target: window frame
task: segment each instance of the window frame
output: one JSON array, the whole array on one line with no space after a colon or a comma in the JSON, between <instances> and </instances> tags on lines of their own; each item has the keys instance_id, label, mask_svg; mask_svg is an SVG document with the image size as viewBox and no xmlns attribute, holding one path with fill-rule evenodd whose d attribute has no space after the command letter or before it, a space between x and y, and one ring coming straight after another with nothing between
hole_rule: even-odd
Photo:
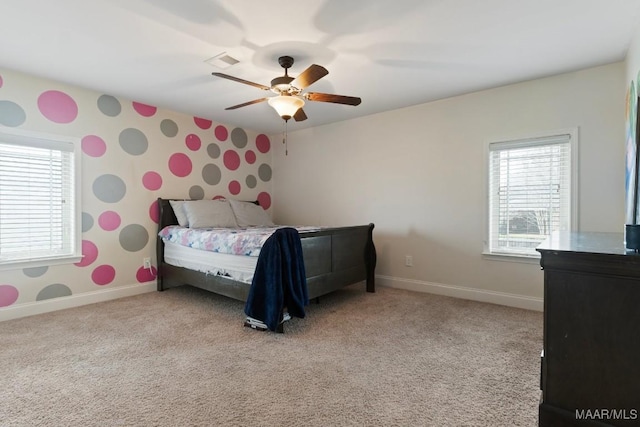
<instances>
[{"instance_id":1,"label":"window frame","mask_svg":"<svg viewBox=\"0 0 640 427\"><path fill-rule=\"evenodd\" d=\"M45 146L49 143L54 145L71 144L74 148L68 152L73 152L73 163L74 171L72 180L74 197L74 206L72 210L74 214L74 219L72 223L73 231L73 236L71 240L73 247L71 253L67 255L46 256L28 259L0 261L0 270L12 270L37 267L77 263L83 258L81 244L82 240L81 183L81 142L80 138L50 134L21 129L8 128L0 126L0 142L13 141L32 146Z\"/></svg>"},{"instance_id":2,"label":"window frame","mask_svg":"<svg viewBox=\"0 0 640 427\"><path fill-rule=\"evenodd\" d=\"M540 253L530 254L495 252L490 252L490 235L492 218L491 213L490 195L491 181L490 173L491 165L491 145L502 143L524 144L525 147L528 140L534 145L533 141L546 138L551 138L563 135L569 135L569 141L571 153L570 158L570 212L569 219L571 232L579 231L579 158L579 129L576 127L522 135L512 137L487 140L484 145L484 154L483 158L485 183L484 212L483 224L485 228L482 255L484 259L530 263L539 263Z\"/></svg>"}]
</instances>

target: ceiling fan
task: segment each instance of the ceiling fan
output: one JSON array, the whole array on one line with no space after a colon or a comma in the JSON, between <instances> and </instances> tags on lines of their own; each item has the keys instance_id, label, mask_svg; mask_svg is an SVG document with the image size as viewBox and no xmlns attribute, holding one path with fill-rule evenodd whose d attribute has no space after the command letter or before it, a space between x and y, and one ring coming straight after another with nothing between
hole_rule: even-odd
<instances>
[{"instance_id":1,"label":"ceiling fan","mask_svg":"<svg viewBox=\"0 0 640 427\"><path fill-rule=\"evenodd\" d=\"M275 109L278 114L285 122L293 117L295 121L302 121L308 119L302 108L306 101L328 102L333 103L356 106L361 103L361 98L355 97L313 92L303 92L303 90L329 73L323 66L313 64L295 78L288 75L288 69L294 64L294 59L289 56L280 56L278 62L285 70L284 76L274 78L271 82L271 87L249 81L225 74L216 72L211 73L215 76L246 84L267 91L273 91L277 96L265 97L229 107L225 110L231 110L266 101Z\"/></svg>"}]
</instances>

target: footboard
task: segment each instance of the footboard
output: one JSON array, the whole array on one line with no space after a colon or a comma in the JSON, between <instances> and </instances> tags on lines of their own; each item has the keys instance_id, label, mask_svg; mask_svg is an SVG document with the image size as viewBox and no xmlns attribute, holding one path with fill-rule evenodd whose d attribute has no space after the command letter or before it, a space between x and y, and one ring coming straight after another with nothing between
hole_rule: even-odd
<instances>
[{"instance_id":1,"label":"footboard","mask_svg":"<svg viewBox=\"0 0 640 427\"><path fill-rule=\"evenodd\" d=\"M375 278L376 252L373 240L374 224L354 226L330 228L300 233L307 280L309 298L316 298L346 286L365 281L367 292L375 292ZM157 258L158 268L157 287L158 291L182 285L189 285L200 288L232 298L245 301L248 296L250 285L221 276L211 275L180 267L173 266L164 262L164 242L157 236ZM168 199L158 199L159 215L159 230L168 225L178 224Z\"/></svg>"},{"instance_id":2,"label":"footboard","mask_svg":"<svg viewBox=\"0 0 640 427\"><path fill-rule=\"evenodd\" d=\"M375 282L374 273L376 261L376 254L372 238L374 224L363 226L334 228L300 234L301 238L309 294L309 298L314 298L361 281L366 281L366 291L375 293Z\"/></svg>"}]
</instances>

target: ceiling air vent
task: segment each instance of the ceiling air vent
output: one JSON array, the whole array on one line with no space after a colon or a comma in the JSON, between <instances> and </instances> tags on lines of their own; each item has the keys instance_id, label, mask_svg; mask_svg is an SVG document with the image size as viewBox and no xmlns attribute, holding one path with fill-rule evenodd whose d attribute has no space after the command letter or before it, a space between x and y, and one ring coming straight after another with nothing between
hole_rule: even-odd
<instances>
[{"instance_id":1,"label":"ceiling air vent","mask_svg":"<svg viewBox=\"0 0 640 427\"><path fill-rule=\"evenodd\" d=\"M223 69L228 68L236 64L240 61L232 57L225 52L222 53L211 58L206 60L205 62L218 68Z\"/></svg>"}]
</instances>

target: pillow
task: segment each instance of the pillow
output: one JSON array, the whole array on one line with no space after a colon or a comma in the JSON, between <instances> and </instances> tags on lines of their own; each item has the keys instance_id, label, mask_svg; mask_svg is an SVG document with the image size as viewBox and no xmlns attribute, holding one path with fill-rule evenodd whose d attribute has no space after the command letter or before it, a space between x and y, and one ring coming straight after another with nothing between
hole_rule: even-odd
<instances>
[{"instance_id":1,"label":"pillow","mask_svg":"<svg viewBox=\"0 0 640 427\"><path fill-rule=\"evenodd\" d=\"M213 227L234 228L238 227L233 212L229 203L225 201L213 200L199 200L195 201L186 201L183 205L183 209L188 220L189 228L202 228Z\"/></svg>"},{"instance_id":2,"label":"pillow","mask_svg":"<svg viewBox=\"0 0 640 427\"><path fill-rule=\"evenodd\" d=\"M183 209L184 201L170 200L170 204L177 219L179 225L183 227L189 227L188 219Z\"/></svg>"},{"instance_id":3,"label":"pillow","mask_svg":"<svg viewBox=\"0 0 640 427\"><path fill-rule=\"evenodd\" d=\"M273 226L275 225L265 210L261 207L251 202L247 202L229 199L229 201L237 222L238 226L242 227L253 226Z\"/></svg>"}]
</instances>

